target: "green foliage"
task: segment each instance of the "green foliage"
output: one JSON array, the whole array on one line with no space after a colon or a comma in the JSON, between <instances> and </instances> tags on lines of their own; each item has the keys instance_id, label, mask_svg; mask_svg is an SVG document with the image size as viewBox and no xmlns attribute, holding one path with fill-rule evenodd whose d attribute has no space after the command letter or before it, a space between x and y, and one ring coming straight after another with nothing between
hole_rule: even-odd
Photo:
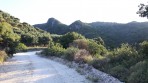
<instances>
[{"instance_id":1,"label":"green foliage","mask_svg":"<svg viewBox=\"0 0 148 83\"><path fill-rule=\"evenodd\" d=\"M73 43L72 43L69 45L80 49L87 49L85 50L89 51L90 54L95 56L96 55L102 55L102 56L106 54L107 53L107 49L102 45L97 44L95 41L86 39L76 39L78 40L74 40Z\"/></svg>"},{"instance_id":2,"label":"green foliage","mask_svg":"<svg viewBox=\"0 0 148 83\"><path fill-rule=\"evenodd\" d=\"M147 79L148 75L148 61L146 60L142 61L139 62L135 65L130 68L131 73L128 79L128 83L148 83L148 77Z\"/></svg>"},{"instance_id":3,"label":"green foliage","mask_svg":"<svg viewBox=\"0 0 148 83\"><path fill-rule=\"evenodd\" d=\"M98 45L97 43L93 41L89 41L88 46L88 52L89 50L90 54L95 55L105 55L107 53L107 49L102 45Z\"/></svg>"},{"instance_id":4,"label":"green foliage","mask_svg":"<svg viewBox=\"0 0 148 83\"><path fill-rule=\"evenodd\" d=\"M28 50L27 49L27 46L22 43L20 43L15 47L17 48L15 48L17 52L24 51Z\"/></svg>"},{"instance_id":5,"label":"green foliage","mask_svg":"<svg viewBox=\"0 0 148 83\"><path fill-rule=\"evenodd\" d=\"M105 44L102 38L100 37L96 38L94 38L95 42L100 45L100 44L103 45Z\"/></svg>"},{"instance_id":6,"label":"green foliage","mask_svg":"<svg viewBox=\"0 0 148 83\"><path fill-rule=\"evenodd\" d=\"M148 74L147 72L148 68L147 58L143 58L144 53L140 54L141 50L140 51L136 51L136 49L131 46L127 44L122 44L121 47L117 48L112 51L109 52L108 55L102 58L99 58L92 61L92 65L96 68L105 72L106 72L119 79L122 81L129 83L147 83L148 81L148 79L146 78ZM145 43L141 44L139 45L145 45ZM143 46L139 47L142 48L142 47Z\"/></svg>"},{"instance_id":7,"label":"green foliage","mask_svg":"<svg viewBox=\"0 0 148 83\"><path fill-rule=\"evenodd\" d=\"M8 55L8 56L12 57L11 56L18 51L26 49L26 46L24 45L31 46L44 46L48 45L49 41L52 41L50 34L42 30L38 29L35 28L27 23L23 22L25 23L20 23L20 20L19 19L14 17L9 14L2 11L0 11L0 50L4 50ZM21 44L24 43L25 45Z\"/></svg>"},{"instance_id":8,"label":"green foliage","mask_svg":"<svg viewBox=\"0 0 148 83\"><path fill-rule=\"evenodd\" d=\"M103 44L103 41L98 37L100 37L104 40L104 44L109 48L111 49L115 48L119 46L123 43L135 44L148 39L148 22L135 22L135 21L127 23L127 24L116 23L108 22L99 22L85 23L78 20L69 25L70 26L60 23L56 20L56 23L55 20L51 20L53 21L48 21L47 23L35 25L37 27L41 29L49 32L53 34L63 35L64 34L70 32L76 32L83 35L87 38L95 39L98 44ZM64 25L66 26L63 26Z\"/></svg>"},{"instance_id":9,"label":"green foliage","mask_svg":"<svg viewBox=\"0 0 148 83\"><path fill-rule=\"evenodd\" d=\"M139 16L143 17L147 17L148 19L148 5L142 4L141 4L137 7L139 7L139 11L136 13L140 15Z\"/></svg>"},{"instance_id":10,"label":"green foliage","mask_svg":"<svg viewBox=\"0 0 148 83\"><path fill-rule=\"evenodd\" d=\"M91 63L90 63L93 67L102 71L107 72L109 68L110 70L111 66L109 63L110 59L105 56L98 55L94 57L92 58L94 58L92 62L91 60Z\"/></svg>"},{"instance_id":11,"label":"green foliage","mask_svg":"<svg viewBox=\"0 0 148 83\"><path fill-rule=\"evenodd\" d=\"M8 35L9 33L13 33L12 28L10 27L13 27L9 24L5 22L1 22L0 25L0 34L3 35Z\"/></svg>"},{"instance_id":12,"label":"green foliage","mask_svg":"<svg viewBox=\"0 0 148 83\"><path fill-rule=\"evenodd\" d=\"M51 41L52 40L50 34L40 29L36 28L35 28L27 23L23 22L25 23L20 23L19 19L14 17L15 16L12 16L9 14L2 11L0 11L0 22L1 20L0 27L0 34L1 34L0 36L3 35L6 37L8 37L14 41L16 41L16 38L18 41L19 36L21 41L20 42L25 44L29 46L37 46L41 45L39 46L45 45L43 46L48 45L49 41ZM0 42L4 39L0 38ZM12 33L14 34L9 34Z\"/></svg>"},{"instance_id":13,"label":"green foliage","mask_svg":"<svg viewBox=\"0 0 148 83\"><path fill-rule=\"evenodd\" d=\"M5 47L5 50L8 55L8 56L12 57L15 52L16 54L16 49L15 49L18 44L18 42L11 42L13 41L9 42L8 46Z\"/></svg>"},{"instance_id":14,"label":"green foliage","mask_svg":"<svg viewBox=\"0 0 148 83\"><path fill-rule=\"evenodd\" d=\"M120 79L121 81L125 81L127 76L129 72L129 70L128 69L121 65L118 65L114 67L109 70L110 74L114 76L115 77L121 78Z\"/></svg>"},{"instance_id":15,"label":"green foliage","mask_svg":"<svg viewBox=\"0 0 148 83\"><path fill-rule=\"evenodd\" d=\"M64 58L70 61L73 61L75 57L75 56L79 49L78 48L70 47L68 49L67 47Z\"/></svg>"},{"instance_id":16,"label":"green foliage","mask_svg":"<svg viewBox=\"0 0 148 83\"><path fill-rule=\"evenodd\" d=\"M109 56L107 56L111 58L110 63L115 64L116 64L117 61L119 65L120 64L121 64L128 67L133 64L135 63L133 62L131 62L135 60L130 61L132 60L130 59L137 59L138 57L138 52L133 48L127 44L122 44L120 48L113 49L115 50L111 53L114 53Z\"/></svg>"},{"instance_id":17,"label":"green foliage","mask_svg":"<svg viewBox=\"0 0 148 83\"><path fill-rule=\"evenodd\" d=\"M58 43L59 41L60 43L60 37L63 35L51 34L51 36L54 42Z\"/></svg>"},{"instance_id":18,"label":"green foliage","mask_svg":"<svg viewBox=\"0 0 148 83\"><path fill-rule=\"evenodd\" d=\"M30 25L26 23L22 23L16 27L19 27L14 29L15 33L19 34L21 37L21 42L29 46L44 46L48 45L49 41L52 41L52 39L49 33L46 32L39 29L37 29Z\"/></svg>"},{"instance_id":19,"label":"green foliage","mask_svg":"<svg viewBox=\"0 0 148 83\"><path fill-rule=\"evenodd\" d=\"M75 61L81 63L85 62L100 70L108 73L124 82L131 83L147 83L147 78L146 78L148 74L147 73L148 68L147 64L148 64L146 59L148 58L143 56L147 56L147 42L140 43L140 50L137 51L136 48L135 48L128 44L121 44L121 46L110 51L105 48L102 44L98 44L96 40L87 39L83 38L79 39L80 38L71 38L72 41L68 40L70 36L66 36L65 38L62 36L61 36L56 39L56 42L59 42L62 44L60 45L52 42L49 44L49 48L45 50L47 55L51 55L55 56L62 57L70 61ZM61 45L63 45L64 47L64 44L67 44L68 49L64 49ZM62 43L61 42L62 39L64 43ZM62 49L64 50L61 50Z\"/></svg>"},{"instance_id":20,"label":"green foliage","mask_svg":"<svg viewBox=\"0 0 148 83\"><path fill-rule=\"evenodd\" d=\"M6 22L1 22L0 25L0 38L1 36L0 45L0 49L4 50L5 49L7 54L11 56L12 54L16 52L15 48L17 43L18 43L18 42L20 38L17 34L14 33L11 25Z\"/></svg>"},{"instance_id":21,"label":"green foliage","mask_svg":"<svg viewBox=\"0 0 148 83\"><path fill-rule=\"evenodd\" d=\"M52 40L50 36L42 36L44 37L39 37L38 42L40 45L44 45L44 46L48 45L51 40Z\"/></svg>"},{"instance_id":22,"label":"green foliage","mask_svg":"<svg viewBox=\"0 0 148 83\"><path fill-rule=\"evenodd\" d=\"M71 42L72 43L74 40L79 39L84 39L85 37L75 32L70 32L66 34L62 36L61 36L60 40L61 46L62 44L64 48L67 48Z\"/></svg>"},{"instance_id":23,"label":"green foliage","mask_svg":"<svg viewBox=\"0 0 148 83\"><path fill-rule=\"evenodd\" d=\"M43 54L47 56L55 56L60 57L64 55L65 53L65 49L58 43L56 43L50 42L48 48L43 51L42 54Z\"/></svg>"},{"instance_id":24,"label":"green foliage","mask_svg":"<svg viewBox=\"0 0 148 83\"><path fill-rule=\"evenodd\" d=\"M18 41L19 40L19 36L13 32L12 26L6 22L1 22L0 25L0 34L1 38L2 38L0 42L2 42L3 40L3 42L7 39L14 41Z\"/></svg>"},{"instance_id":25,"label":"green foliage","mask_svg":"<svg viewBox=\"0 0 148 83\"><path fill-rule=\"evenodd\" d=\"M148 58L148 41L143 41L145 42L140 43L141 48L141 52L147 56Z\"/></svg>"}]
</instances>

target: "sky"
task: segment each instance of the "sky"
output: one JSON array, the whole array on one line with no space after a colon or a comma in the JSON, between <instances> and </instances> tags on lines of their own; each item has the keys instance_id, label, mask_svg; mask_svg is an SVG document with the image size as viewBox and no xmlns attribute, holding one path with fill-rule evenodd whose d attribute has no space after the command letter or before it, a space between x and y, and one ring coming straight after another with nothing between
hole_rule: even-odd
<instances>
[{"instance_id":1,"label":"sky","mask_svg":"<svg viewBox=\"0 0 148 83\"><path fill-rule=\"evenodd\" d=\"M148 1L146 0L0 0L0 10L4 11L20 19L21 22L26 22L32 24L46 23L48 19L52 17L57 19L63 23L68 25L77 20L81 20L83 22L87 22L87 23L99 21L104 22L112 22L125 23L133 21L143 22L148 20L147 18L142 18L137 14L136 13L138 10L138 5L141 3L147 3Z\"/></svg>"}]
</instances>

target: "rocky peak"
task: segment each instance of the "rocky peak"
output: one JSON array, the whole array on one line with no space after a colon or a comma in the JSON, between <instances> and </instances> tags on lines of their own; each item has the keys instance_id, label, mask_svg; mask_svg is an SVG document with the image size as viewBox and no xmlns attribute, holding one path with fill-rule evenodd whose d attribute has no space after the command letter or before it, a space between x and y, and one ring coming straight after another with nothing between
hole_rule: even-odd
<instances>
[{"instance_id":1,"label":"rocky peak","mask_svg":"<svg viewBox=\"0 0 148 83\"><path fill-rule=\"evenodd\" d=\"M78 29L82 27L84 23L79 20L78 20L74 22L70 25L70 28L74 28Z\"/></svg>"},{"instance_id":2,"label":"rocky peak","mask_svg":"<svg viewBox=\"0 0 148 83\"><path fill-rule=\"evenodd\" d=\"M82 21L78 20L74 22L70 25L82 25L84 23Z\"/></svg>"},{"instance_id":3,"label":"rocky peak","mask_svg":"<svg viewBox=\"0 0 148 83\"><path fill-rule=\"evenodd\" d=\"M58 19L53 18L49 18L46 24L52 27L56 26L57 25L61 23L57 20Z\"/></svg>"}]
</instances>

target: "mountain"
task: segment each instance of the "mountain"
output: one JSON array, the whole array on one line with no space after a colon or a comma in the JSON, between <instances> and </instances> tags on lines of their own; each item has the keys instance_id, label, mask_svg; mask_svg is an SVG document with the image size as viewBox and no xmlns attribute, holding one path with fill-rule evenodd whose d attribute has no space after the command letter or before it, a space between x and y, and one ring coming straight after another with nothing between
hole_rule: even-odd
<instances>
[{"instance_id":1,"label":"mountain","mask_svg":"<svg viewBox=\"0 0 148 83\"><path fill-rule=\"evenodd\" d=\"M70 29L77 29L84 28L91 27L89 24L81 22L82 21L78 20L74 22L70 25L69 26Z\"/></svg>"},{"instance_id":2,"label":"mountain","mask_svg":"<svg viewBox=\"0 0 148 83\"><path fill-rule=\"evenodd\" d=\"M39 28L46 31L50 32L52 34L60 34L58 35L66 34L68 32L77 32L84 35L85 36L89 38L93 38L96 36L92 36L97 34L95 33L97 33L95 29L92 29L93 27L87 23L84 23L79 20L76 21L69 25L64 24L60 22L54 18L49 18L47 22L42 24L37 24L33 25L34 27ZM53 23L55 24L53 24L52 26L52 22ZM55 23L54 22L57 22Z\"/></svg>"},{"instance_id":3,"label":"mountain","mask_svg":"<svg viewBox=\"0 0 148 83\"><path fill-rule=\"evenodd\" d=\"M34 25L34 27L38 27L43 30L50 32L52 34L54 34L58 32L58 34L64 34L68 32L68 26L64 24L63 24L59 21L54 18L49 18L47 22L48 23L38 24Z\"/></svg>"},{"instance_id":4,"label":"mountain","mask_svg":"<svg viewBox=\"0 0 148 83\"><path fill-rule=\"evenodd\" d=\"M122 43L126 43L135 44L141 42L145 40L148 40L148 22L132 22L125 24L113 23L109 24L111 23L106 23L106 25L103 24L103 25L96 26L96 27L98 30L99 35L103 38L106 44L112 46L113 44L113 47L116 46L120 45ZM97 24L99 24L98 22Z\"/></svg>"},{"instance_id":5,"label":"mountain","mask_svg":"<svg viewBox=\"0 0 148 83\"><path fill-rule=\"evenodd\" d=\"M62 24L62 23L57 20L53 19L55 18L50 18L47 23L34 25L34 26L49 32L53 34L64 34L68 32L77 32L83 35L88 38L96 38L100 36L105 42L105 44L111 46L109 47L114 47L118 46L122 43L128 43L133 44L138 43L144 40L148 40L148 22L135 22L135 21L124 24L120 23L106 22L99 22L85 23L79 20L76 21L69 25ZM53 23L53 27L52 25Z\"/></svg>"}]
</instances>

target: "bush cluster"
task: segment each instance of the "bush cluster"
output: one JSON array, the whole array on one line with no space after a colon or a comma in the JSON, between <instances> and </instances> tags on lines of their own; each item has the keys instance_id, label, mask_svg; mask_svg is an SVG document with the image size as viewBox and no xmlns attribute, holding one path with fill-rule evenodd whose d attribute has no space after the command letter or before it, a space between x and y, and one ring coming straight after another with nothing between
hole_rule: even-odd
<instances>
[{"instance_id":1,"label":"bush cluster","mask_svg":"<svg viewBox=\"0 0 148 83\"><path fill-rule=\"evenodd\" d=\"M127 82L130 83L148 83L148 77L147 79L148 75L148 60L143 60L145 61L141 61L136 64L130 68L130 75L128 77Z\"/></svg>"},{"instance_id":2,"label":"bush cluster","mask_svg":"<svg viewBox=\"0 0 148 83\"><path fill-rule=\"evenodd\" d=\"M46 56L50 55L51 56L55 56L59 57L63 55L64 55L65 51L65 49L58 43L56 43L50 42L47 49L43 50L42 54L46 55Z\"/></svg>"},{"instance_id":3,"label":"bush cluster","mask_svg":"<svg viewBox=\"0 0 148 83\"><path fill-rule=\"evenodd\" d=\"M78 48L70 47L66 49L64 58L70 61L71 61L75 60L75 56L79 49Z\"/></svg>"},{"instance_id":4,"label":"bush cluster","mask_svg":"<svg viewBox=\"0 0 148 83\"><path fill-rule=\"evenodd\" d=\"M140 46L139 50L132 46L128 44L121 44L121 46L117 48L111 50L107 50L104 45L103 45L99 43L98 44L99 40L98 41L90 39L83 38L79 38L77 33L77 35L75 38L75 33L69 33L67 34L59 37L59 40L57 39L55 41L59 43L55 43L51 42L49 45L48 49L46 49L42 52L46 55L49 56L56 56L61 57L70 61L75 61L79 63L87 63L98 69L107 73L108 73L124 82L129 83L148 83L148 56L147 58L148 52L147 54L148 48L148 41L143 41L145 42L140 43L139 48ZM68 39L70 36L72 39L73 40ZM63 38L65 38L64 39L60 39ZM62 41L58 41L60 40L62 40ZM77 36L78 38L76 38ZM65 41L63 40L65 39ZM101 39L100 41L102 41ZM67 47L64 47L65 46Z\"/></svg>"},{"instance_id":5,"label":"bush cluster","mask_svg":"<svg viewBox=\"0 0 148 83\"><path fill-rule=\"evenodd\" d=\"M15 49L16 49L16 52L25 51L27 50L27 46L26 45L22 43L18 43L18 44Z\"/></svg>"},{"instance_id":6,"label":"bush cluster","mask_svg":"<svg viewBox=\"0 0 148 83\"><path fill-rule=\"evenodd\" d=\"M110 53L102 59L98 59L94 61L93 62L93 66L98 69L108 73L117 78L121 80L122 81L129 83L147 83L148 81L148 79L146 78L148 74L147 72L148 68L147 58L148 60L148 58L144 57L146 56L146 52L143 50L147 50L147 48L145 46L143 47L138 51L134 48L128 44L122 44L121 47L117 48L112 51L108 52ZM143 42L142 44L144 45Z\"/></svg>"}]
</instances>

